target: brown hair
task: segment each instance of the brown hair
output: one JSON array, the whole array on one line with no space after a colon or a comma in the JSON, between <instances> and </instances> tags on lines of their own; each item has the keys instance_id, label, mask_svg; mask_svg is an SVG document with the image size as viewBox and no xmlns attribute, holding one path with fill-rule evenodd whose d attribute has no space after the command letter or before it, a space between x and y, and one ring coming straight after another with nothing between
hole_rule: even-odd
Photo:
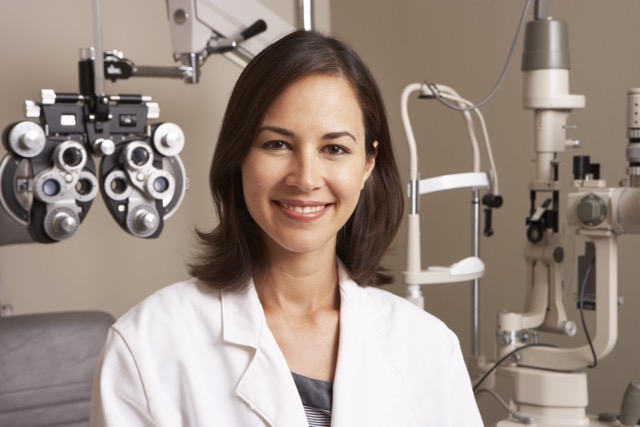
<instances>
[{"instance_id":1,"label":"brown hair","mask_svg":"<svg viewBox=\"0 0 640 427\"><path fill-rule=\"evenodd\" d=\"M210 170L209 181L214 202L220 223L210 232L196 231L202 249L190 266L190 274L215 287L236 290L245 289L251 278L260 275L268 268L269 260L262 241L259 227L251 217L245 205L240 168L255 138L263 116L274 100L293 82L311 74L328 74L344 78L352 85L363 112L367 155L376 157L375 167L362 192L354 212L337 236L337 255L348 269L353 280L362 286L389 284L393 279L380 268L379 263L394 238L402 217L404 202L401 182L395 159L385 110L379 89L367 67L352 49L339 40L316 32L299 30L287 35L266 48L253 59L242 72L232 92L223 121ZM373 145L378 140L377 150Z\"/></svg>"}]
</instances>

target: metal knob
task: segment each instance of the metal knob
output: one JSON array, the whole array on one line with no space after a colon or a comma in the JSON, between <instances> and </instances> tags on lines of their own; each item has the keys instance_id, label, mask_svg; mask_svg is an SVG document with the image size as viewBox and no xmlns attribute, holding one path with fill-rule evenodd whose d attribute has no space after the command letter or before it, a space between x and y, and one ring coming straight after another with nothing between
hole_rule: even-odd
<instances>
[{"instance_id":1,"label":"metal knob","mask_svg":"<svg viewBox=\"0 0 640 427\"><path fill-rule=\"evenodd\" d=\"M151 205L143 204L132 209L127 218L127 228L130 233L135 236L144 238L152 236L158 229L160 227L161 219L155 208Z\"/></svg>"},{"instance_id":2,"label":"metal knob","mask_svg":"<svg viewBox=\"0 0 640 427\"><path fill-rule=\"evenodd\" d=\"M565 321L561 326L564 333L568 336L575 336L577 332L577 326L575 322L571 321Z\"/></svg>"},{"instance_id":3,"label":"metal knob","mask_svg":"<svg viewBox=\"0 0 640 427\"><path fill-rule=\"evenodd\" d=\"M93 149L97 154L106 156L110 155L114 153L116 148L114 141L110 139L102 138L98 138L93 144Z\"/></svg>"},{"instance_id":4,"label":"metal knob","mask_svg":"<svg viewBox=\"0 0 640 427\"><path fill-rule=\"evenodd\" d=\"M42 138L42 134L34 129L31 129L24 133L19 139L21 147L28 149L33 149L41 145Z\"/></svg>"},{"instance_id":5,"label":"metal knob","mask_svg":"<svg viewBox=\"0 0 640 427\"><path fill-rule=\"evenodd\" d=\"M48 213L44 223L44 228L47 235L53 240L60 241L72 237L78 229L80 223L79 218L74 211L67 207L58 207Z\"/></svg>"},{"instance_id":6,"label":"metal knob","mask_svg":"<svg viewBox=\"0 0 640 427\"><path fill-rule=\"evenodd\" d=\"M58 232L59 234L64 235L71 233L77 228L77 221L72 217L65 212L61 212L54 216L53 223L54 230Z\"/></svg>"},{"instance_id":7,"label":"metal knob","mask_svg":"<svg viewBox=\"0 0 640 427\"><path fill-rule=\"evenodd\" d=\"M46 142L46 137L44 131L41 126L33 122L25 121L13 126L9 132L8 137L9 148L20 156L29 158L34 157L41 153L45 146Z\"/></svg>"},{"instance_id":8,"label":"metal knob","mask_svg":"<svg viewBox=\"0 0 640 427\"><path fill-rule=\"evenodd\" d=\"M578 217L581 222L588 226L596 226L600 224L605 220L607 213L607 208L605 202L598 195L590 194L580 200L576 208L576 212Z\"/></svg>"},{"instance_id":9,"label":"metal knob","mask_svg":"<svg viewBox=\"0 0 640 427\"><path fill-rule=\"evenodd\" d=\"M140 230L146 231L155 229L158 224L158 218L155 214L148 212L140 211L136 216L136 224Z\"/></svg>"},{"instance_id":10,"label":"metal knob","mask_svg":"<svg viewBox=\"0 0 640 427\"><path fill-rule=\"evenodd\" d=\"M181 128L172 123L164 123L159 126L156 129L153 136L154 147L163 155L169 157L175 156L181 152L185 143L185 137Z\"/></svg>"}]
</instances>

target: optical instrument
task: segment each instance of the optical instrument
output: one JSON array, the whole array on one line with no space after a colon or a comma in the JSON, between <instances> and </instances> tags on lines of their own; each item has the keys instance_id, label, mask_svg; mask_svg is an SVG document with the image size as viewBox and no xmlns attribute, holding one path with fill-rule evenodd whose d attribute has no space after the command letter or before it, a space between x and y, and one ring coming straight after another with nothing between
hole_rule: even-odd
<instances>
[{"instance_id":1,"label":"optical instrument","mask_svg":"<svg viewBox=\"0 0 640 427\"><path fill-rule=\"evenodd\" d=\"M8 125L1 136L6 153L0 164L0 245L29 242L54 243L75 236L99 192L112 217L124 231L137 238L155 238L161 234L165 221L178 209L188 188L188 177L180 155L185 145L185 134L177 124L159 121L160 107L149 95L106 95L105 80L116 81L133 77L155 77L178 78L190 84L199 82L202 66L210 55L222 54L241 66L275 39L291 31L293 27L257 0L166 0L176 66L148 66L136 64L119 51L104 51L102 47L100 0L93 0L94 47L81 50L79 65L79 93L62 93L42 89L40 101L25 101L26 120Z\"/></svg>"},{"instance_id":2,"label":"optical instrument","mask_svg":"<svg viewBox=\"0 0 640 427\"><path fill-rule=\"evenodd\" d=\"M566 22L548 17L546 1L536 0L533 19L526 26L522 65L524 80L523 105L534 112L535 176L529 184L530 209L527 219L525 251L527 299L523 313L503 311L498 314L496 363L489 363L477 352L477 342L472 342L471 371L478 374L473 390L494 392L495 374L511 379L513 386L513 397L510 405L503 402L510 414L509 418L499 422L498 427L529 425L543 427L636 425L640 417L640 384L632 380L622 396L620 414L587 415L588 398L586 369L593 367L614 348L617 339L618 293L617 266L617 236L640 233L640 88L629 89L627 119L628 141L626 156L628 162L627 175L621 187L608 187L600 177L600 167L587 156L575 156L573 160L573 191L567 197L567 223L586 242L584 252L578 259L578 306L582 316L584 310L595 310L596 333L592 340L583 320L588 343L571 349L540 342L538 333L543 332L570 337L577 335L578 325L568 318L564 299L564 282L561 269L566 257L560 218L560 155L568 148L581 146L579 141L567 138L567 130L574 128L566 122L571 112L585 107L585 97L569 92L569 65L568 28ZM473 263L478 267L473 277L461 275L455 280L440 276L433 280L424 272L420 272L419 228L416 200L423 182L417 180L415 145L410 128L403 119L411 154L409 234L408 260L405 275L407 298L422 307L425 303L419 289L421 285L473 279L473 297L477 298L477 279L482 275L481 260ZM404 89L402 105L404 119L407 91L425 87L415 84ZM427 95L433 97L439 85L429 85ZM445 270L454 277L457 263ZM477 238L479 230L476 224L471 237Z\"/></svg>"}]
</instances>

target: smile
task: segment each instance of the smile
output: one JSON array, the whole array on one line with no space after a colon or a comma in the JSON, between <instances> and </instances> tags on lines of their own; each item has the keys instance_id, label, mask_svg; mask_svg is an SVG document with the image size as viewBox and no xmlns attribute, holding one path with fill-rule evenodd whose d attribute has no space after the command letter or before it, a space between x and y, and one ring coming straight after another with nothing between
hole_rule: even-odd
<instances>
[{"instance_id":1,"label":"smile","mask_svg":"<svg viewBox=\"0 0 640 427\"><path fill-rule=\"evenodd\" d=\"M278 202L280 206L286 209L294 211L298 213L306 214L311 213L315 213L323 210L327 205L304 206L300 206L288 204L283 202Z\"/></svg>"}]
</instances>

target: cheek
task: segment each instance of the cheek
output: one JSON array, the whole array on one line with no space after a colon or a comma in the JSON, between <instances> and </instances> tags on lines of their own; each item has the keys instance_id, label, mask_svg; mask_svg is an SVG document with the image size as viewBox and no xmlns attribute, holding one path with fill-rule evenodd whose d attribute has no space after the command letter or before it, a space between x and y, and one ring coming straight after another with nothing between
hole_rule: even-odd
<instances>
[{"instance_id":1,"label":"cheek","mask_svg":"<svg viewBox=\"0 0 640 427\"><path fill-rule=\"evenodd\" d=\"M350 183L353 185L354 189L362 190L366 182L369 178L372 172L375 165L375 160L369 160L361 159L350 168Z\"/></svg>"},{"instance_id":2,"label":"cheek","mask_svg":"<svg viewBox=\"0 0 640 427\"><path fill-rule=\"evenodd\" d=\"M268 195L272 189L276 186L277 176L274 165L250 155L249 155L241 167L242 183L243 192L246 205L251 210L252 206L256 206L263 201L268 199Z\"/></svg>"},{"instance_id":3,"label":"cheek","mask_svg":"<svg viewBox=\"0 0 640 427\"><path fill-rule=\"evenodd\" d=\"M332 176L334 184L334 191L338 193L340 198L344 200L349 200L349 204L355 206L365 183L365 176L362 168L354 167L352 170L344 169L335 172Z\"/></svg>"},{"instance_id":4,"label":"cheek","mask_svg":"<svg viewBox=\"0 0 640 427\"><path fill-rule=\"evenodd\" d=\"M242 184L243 191L245 199L245 203L249 206L253 199L255 194L259 192L259 185L262 181L261 180L260 171L252 164L251 159L247 159L243 164L241 168Z\"/></svg>"}]
</instances>

